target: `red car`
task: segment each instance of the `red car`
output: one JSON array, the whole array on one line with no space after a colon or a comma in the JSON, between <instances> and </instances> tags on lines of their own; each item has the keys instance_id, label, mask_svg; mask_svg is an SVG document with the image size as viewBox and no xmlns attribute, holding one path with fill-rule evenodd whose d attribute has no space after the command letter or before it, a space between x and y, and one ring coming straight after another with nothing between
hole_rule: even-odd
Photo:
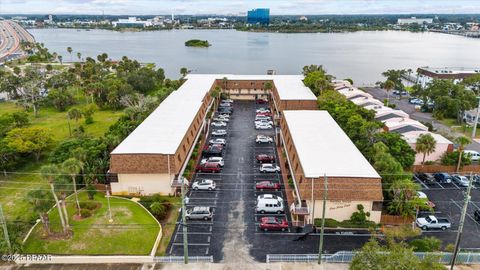
<instances>
[{"instance_id":1,"label":"red car","mask_svg":"<svg viewBox=\"0 0 480 270\"><path fill-rule=\"evenodd\" d=\"M262 163L274 163L275 161L275 157L273 155L259 154L261 155L257 155L256 158L257 162Z\"/></svg>"},{"instance_id":2,"label":"red car","mask_svg":"<svg viewBox=\"0 0 480 270\"><path fill-rule=\"evenodd\" d=\"M283 231L288 230L289 226L287 221L283 219L279 219L275 217L262 217L260 220L259 228L264 231L273 230L279 230Z\"/></svg>"},{"instance_id":3,"label":"red car","mask_svg":"<svg viewBox=\"0 0 480 270\"><path fill-rule=\"evenodd\" d=\"M264 104L268 103L268 100L266 99L257 99L256 102L258 104Z\"/></svg>"},{"instance_id":4,"label":"red car","mask_svg":"<svg viewBox=\"0 0 480 270\"><path fill-rule=\"evenodd\" d=\"M198 165L196 168L196 172L202 172L213 173L217 173L221 172L221 168L219 164L218 163L206 162L206 163Z\"/></svg>"},{"instance_id":5,"label":"red car","mask_svg":"<svg viewBox=\"0 0 480 270\"><path fill-rule=\"evenodd\" d=\"M220 151L224 150L223 149L223 145L221 144L208 144L210 145L205 145L203 149L206 150L210 150L214 149Z\"/></svg>"},{"instance_id":6,"label":"red car","mask_svg":"<svg viewBox=\"0 0 480 270\"><path fill-rule=\"evenodd\" d=\"M272 113L268 112L264 112L266 113L256 113L256 116L267 116L272 117Z\"/></svg>"},{"instance_id":7,"label":"red car","mask_svg":"<svg viewBox=\"0 0 480 270\"><path fill-rule=\"evenodd\" d=\"M271 181L261 181L256 183L256 189L259 190L263 191L264 190L273 190L278 191L281 187L282 186L278 183L275 183Z\"/></svg>"}]
</instances>

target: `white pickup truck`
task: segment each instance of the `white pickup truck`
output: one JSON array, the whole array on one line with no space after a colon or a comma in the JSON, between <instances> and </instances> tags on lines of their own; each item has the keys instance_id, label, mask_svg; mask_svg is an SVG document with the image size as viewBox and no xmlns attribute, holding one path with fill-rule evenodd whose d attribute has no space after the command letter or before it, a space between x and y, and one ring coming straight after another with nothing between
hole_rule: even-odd
<instances>
[{"instance_id":1,"label":"white pickup truck","mask_svg":"<svg viewBox=\"0 0 480 270\"><path fill-rule=\"evenodd\" d=\"M416 221L416 225L422 229L423 230L434 229L438 229L445 230L451 227L451 224L449 220L444 218L437 218L432 215L430 215L426 217L417 218Z\"/></svg>"}]
</instances>

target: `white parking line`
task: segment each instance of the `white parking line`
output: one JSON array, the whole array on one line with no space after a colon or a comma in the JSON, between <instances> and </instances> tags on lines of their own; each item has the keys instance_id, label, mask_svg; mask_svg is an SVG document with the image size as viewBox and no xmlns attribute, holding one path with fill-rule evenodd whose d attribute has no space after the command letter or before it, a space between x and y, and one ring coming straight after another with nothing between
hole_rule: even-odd
<instances>
[{"instance_id":1,"label":"white parking line","mask_svg":"<svg viewBox=\"0 0 480 270\"><path fill-rule=\"evenodd\" d=\"M451 200L461 211L463 207L457 203L457 202L452 199ZM470 218L470 219L476 223L476 220L468 213L465 214Z\"/></svg>"},{"instance_id":2,"label":"white parking line","mask_svg":"<svg viewBox=\"0 0 480 270\"><path fill-rule=\"evenodd\" d=\"M413 176L424 188L425 189L429 189L429 187L423 183L424 182L420 180L417 176L413 175Z\"/></svg>"},{"instance_id":3,"label":"white parking line","mask_svg":"<svg viewBox=\"0 0 480 270\"><path fill-rule=\"evenodd\" d=\"M210 246L210 245L208 242L207 244L201 243L188 243L188 246ZM179 246L183 246L183 243L173 243L172 246L174 245Z\"/></svg>"},{"instance_id":4,"label":"white parking line","mask_svg":"<svg viewBox=\"0 0 480 270\"><path fill-rule=\"evenodd\" d=\"M451 184L452 184L458 189L462 189L460 187L456 185L454 181L452 181Z\"/></svg>"}]
</instances>

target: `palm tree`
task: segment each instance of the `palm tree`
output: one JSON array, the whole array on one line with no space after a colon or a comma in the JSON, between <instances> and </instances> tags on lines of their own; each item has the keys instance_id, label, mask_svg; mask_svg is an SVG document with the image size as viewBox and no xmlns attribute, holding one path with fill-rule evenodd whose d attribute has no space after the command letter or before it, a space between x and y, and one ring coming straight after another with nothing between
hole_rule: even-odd
<instances>
[{"instance_id":1,"label":"palm tree","mask_svg":"<svg viewBox=\"0 0 480 270\"><path fill-rule=\"evenodd\" d=\"M456 169L456 172L458 172L460 168L461 161L463 154L463 153L465 146L471 143L471 141L468 137L462 136L458 137L453 141L457 144L458 144L458 155L459 153L458 161Z\"/></svg>"},{"instance_id":2,"label":"palm tree","mask_svg":"<svg viewBox=\"0 0 480 270\"><path fill-rule=\"evenodd\" d=\"M74 158L69 158L62 163L62 167L64 171L68 174L69 174L72 179L73 186L75 198L77 206L78 216L82 217L81 216L80 207L76 185L76 177L77 175L80 171L83 165L82 162Z\"/></svg>"},{"instance_id":3,"label":"palm tree","mask_svg":"<svg viewBox=\"0 0 480 270\"><path fill-rule=\"evenodd\" d=\"M215 109L217 105L217 101L220 96L221 90L222 89L218 86L217 86L211 91L210 95L214 100L214 107Z\"/></svg>"},{"instance_id":4,"label":"palm tree","mask_svg":"<svg viewBox=\"0 0 480 270\"><path fill-rule=\"evenodd\" d=\"M81 53L79 52L77 52L77 57L80 62L81 62Z\"/></svg>"},{"instance_id":5,"label":"palm tree","mask_svg":"<svg viewBox=\"0 0 480 270\"><path fill-rule=\"evenodd\" d=\"M389 104L389 93L393 88L394 90L395 84L393 81L389 80L388 80L384 83L384 87L382 87L386 90L387 94L387 107Z\"/></svg>"},{"instance_id":6,"label":"palm tree","mask_svg":"<svg viewBox=\"0 0 480 270\"><path fill-rule=\"evenodd\" d=\"M72 62L72 55L73 49L71 47L67 47L67 51L70 55L70 62Z\"/></svg>"},{"instance_id":7,"label":"palm tree","mask_svg":"<svg viewBox=\"0 0 480 270\"><path fill-rule=\"evenodd\" d=\"M185 78L188 73L190 73L190 72L186 67L182 67L180 70L180 74L182 75L182 78Z\"/></svg>"},{"instance_id":8,"label":"palm tree","mask_svg":"<svg viewBox=\"0 0 480 270\"><path fill-rule=\"evenodd\" d=\"M51 196L50 192L44 189L37 189L30 191L27 195L27 199L29 203L33 205L35 211L39 216L44 228L46 235L49 236L51 232L50 227L50 222L48 212L50 208L52 203Z\"/></svg>"},{"instance_id":9,"label":"palm tree","mask_svg":"<svg viewBox=\"0 0 480 270\"><path fill-rule=\"evenodd\" d=\"M427 133L425 134L421 134L418 138L416 142L415 149L417 153L423 153L422 165L423 164L424 164L426 156L434 152L436 147L436 141L431 134Z\"/></svg>"},{"instance_id":10,"label":"palm tree","mask_svg":"<svg viewBox=\"0 0 480 270\"><path fill-rule=\"evenodd\" d=\"M71 119L74 119L78 126L78 121L82 116L82 115L81 111L75 108L71 108L67 113L67 117L69 128L70 136L72 135L71 131L70 122Z\"/></svg>"},{"instance_id":11,"label":"palm tree","mask_svg":"<svg viewBox=\"0 0 480 270\"><path fill-rule=\"evenodd\" d=\"M57 56L57 57L60 63L63 64L62 59L64 58L60 55Z\"/></svg>"},{"instance_id":12,"label":"palm tree","mask_svg":"<svg viewBox=\"0 0 480 270\"><path fill-rule=\"evenodd\" d=\"M56 194L54 184L54 175L58 173L59 170L58 170L57 166L52 164L53 165L45 165L41 167L40 171L42 178L44 178L48 182L50 186L51 192L55 201L55 204L58 211L64 233L66 234L67 233L67 229L65 221L60 204L60 203Z\"/></svg>"}]
</instances>

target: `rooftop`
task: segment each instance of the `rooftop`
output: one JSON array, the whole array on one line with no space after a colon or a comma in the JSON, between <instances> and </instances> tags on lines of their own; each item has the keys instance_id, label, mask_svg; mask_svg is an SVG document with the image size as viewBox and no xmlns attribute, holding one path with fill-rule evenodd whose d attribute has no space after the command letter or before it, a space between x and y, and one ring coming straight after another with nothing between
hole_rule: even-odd
<instances>
[{"instance_id":1,"label":"rooftop","mask_svg":"<svg viewBox=\"0 0 480 270\"><path fill-rule=\"evenodd\" d=\"M442 135L426 131L410 131L412 132L407 132L402 134L402 135L407 142L407 143L411 144L415 144L419 136L423 134L429 134L434 138L438 145L439 144L452 144L452 142L443 136Z\"/></svg>"},{"instance_id":2,"label":"rooftop","mask_svg":"<svg viewBox=\"0 0 480 270\"><path fill-rule=\"evenodd\" d=\"M455 67L422 67L418 69L420 70L424 70L432 73L441 74L471 74L480 73L480 67L475 68Z\"/></svg>"},{"instance_id":3,"label":"rooftop","mask_svg":"<svg viewBox=\"0 0 480 270\"><path fill-rule=\"evenodd\" d=\"M327 111L301 110L296 111L284 111L284 116L299 158L305 177L310 178L314 178L323 177L325 173L328 176L335 177L380 178L378 174L353 143L330 115Z\"/></svg>"},{"instance_id":4,"label":"rooftop","mask_svg":"<svg viewBox=\"0 0 480 270\"><path fill-rule=\"evenodd\" d=\"M180 145L202 104L202 100L209 91L217 79L222 79L226 77L230 80L272 80L282 100L316 100L315 95L311 92L309 88L303 85L303 75L242 75L220 74L190 74L185 78L187 79L182 86L171 94L119 145L113 150L111 154L174 154Z\"/></svg>"}]
</instances>

